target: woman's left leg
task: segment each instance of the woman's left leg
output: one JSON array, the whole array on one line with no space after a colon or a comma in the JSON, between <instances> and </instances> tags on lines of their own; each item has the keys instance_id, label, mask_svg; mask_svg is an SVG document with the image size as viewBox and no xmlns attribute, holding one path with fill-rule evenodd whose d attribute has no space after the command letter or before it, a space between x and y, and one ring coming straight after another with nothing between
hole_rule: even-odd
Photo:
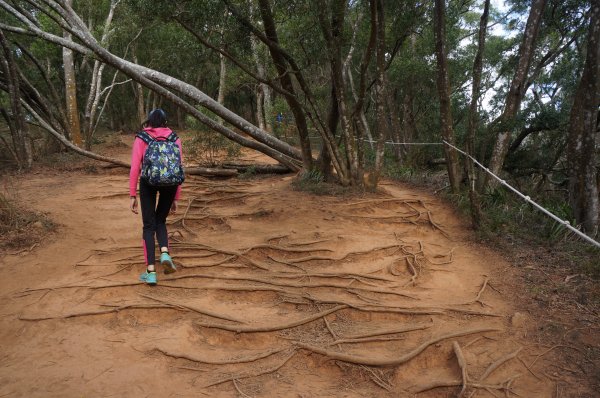
<instances>
[{"instance_id":1,"label":"woman's left leg","mask_svg":"<svg viewBox=\"0 0 600 398\"><path fill-rule=\"evenodd\" d=\"M159 187L159 197L156 209L156 237L160 248L168 247L168 234L166 226L166 220L174 200L177 189L177 187Z\"/></svg>"}]
</instances>

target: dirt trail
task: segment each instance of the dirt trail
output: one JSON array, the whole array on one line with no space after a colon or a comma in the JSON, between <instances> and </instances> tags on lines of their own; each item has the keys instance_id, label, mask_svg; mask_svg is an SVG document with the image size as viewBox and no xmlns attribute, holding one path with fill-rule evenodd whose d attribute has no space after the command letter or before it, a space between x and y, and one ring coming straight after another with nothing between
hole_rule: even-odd
<instances>
[{"instance_id":1,"label":"dirt trail","mask_svg":"<svg viewBox=\"0 0 600 398\"><path fill-rule=\"evenodd\" d=\"M171 218L172 253L180 271L167 277L159 272L159 286L149 287L136 281L143 268L140 217L131 214L127 206L127 177L121 169L108 174L82 175L71 173L28 175L20 184L20 196L28 206L48 212L61 226L57 235L30 253L4 257L0 263L0 397L200 397L325 397L442 397L459 395L463 381L459 363L467 374L467 396L489 396L552 397L556 386L545 377L544 349L525 338L532 320L520 315L502 285L508 264L496 254L471 242L466 226L438 198L395 183L385 183L380 194L356 198L316 196L291 189L292 176L220 181L191 178L186 182L179 213Z\"/></svg>"}]
</instances>

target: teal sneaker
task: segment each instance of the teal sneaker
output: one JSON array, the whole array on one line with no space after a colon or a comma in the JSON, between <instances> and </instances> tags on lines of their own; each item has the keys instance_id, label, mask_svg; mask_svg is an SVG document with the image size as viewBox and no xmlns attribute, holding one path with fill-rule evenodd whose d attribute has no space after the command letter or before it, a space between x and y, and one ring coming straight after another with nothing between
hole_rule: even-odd
<instances>
[{"instance_id":1,"label":"teal sneaker","mask_svg":"<svg viewBox=\"0 0 600 398\"><path fill-rule=\"evenodd\" d=\"M168 274L176 272L176 267L171 258L168 252L162 252L160 257L160 261L161 265L163 265L165 274Z\"/></svg>"},{"instance_id":2,"label":"teal sneaker","mask_svg":"<svg viewBox=\"0 0 600 398\"><path fill-rule=\"evenodd\" d=\"M157 281L156 272L150 272L146 271L140 275L140 281L144 282L149 285L156 285Z\"/></svg>"}]
</instances>

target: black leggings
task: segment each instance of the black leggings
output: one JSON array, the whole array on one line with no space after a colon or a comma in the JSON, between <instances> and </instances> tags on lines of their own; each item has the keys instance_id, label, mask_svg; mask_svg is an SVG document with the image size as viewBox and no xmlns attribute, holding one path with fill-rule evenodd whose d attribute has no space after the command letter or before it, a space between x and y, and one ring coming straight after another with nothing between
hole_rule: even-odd
<instances>
[{"instance_id":1,"label":"black leggings","mask_svg":"<svg viewBox=\"0 0 600 398\"><path fill-rule=\"evenodd\" d=\"M166 220L175 197L177 186L159 187L149 185L140 178L140 202L143 224L143 241L146 264L150 265L155 263L155 235L160 247L168 247L168 237L166 225ZM156 203L157 193L159 193L158 205Z\"/></svg>"}]
</instances>

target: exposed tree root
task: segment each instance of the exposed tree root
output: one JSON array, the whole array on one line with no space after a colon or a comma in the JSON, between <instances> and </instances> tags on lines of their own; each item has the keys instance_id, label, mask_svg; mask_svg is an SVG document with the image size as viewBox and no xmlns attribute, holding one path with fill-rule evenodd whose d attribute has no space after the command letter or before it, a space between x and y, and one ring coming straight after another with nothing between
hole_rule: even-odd
<instances>
[{"instance_id":1,"label":"exposed tree root","mask_svg":"<svg viewBox=\"0 0 600 398\"><path fill-rule=\"evenodd\" d=\"M252 251L260 249L270 249L274 250L279 251L294 253L318 252L319 251L333 252L333 250L325 248L319 249L321 248L299 248L287 247L269 244L261 244L240 250L240 254L246 254Z\"/></svg>"},{"instance_id":2,"label":"exposed tree root","mask_svg":"<svg viewBox=\"0 0 600 398\"><path fill-rule=\"evenodd\" d=\"M236 390L242 397L243 398L252 398L243 392L240 388L237 383L238 382L235 378L233 379L232 380L233 384Z\"/></svg>"},{"instance_id":3,"label":"exposed tree root","mask_svg":"<svg viewBox=\"0 0 600 398\"><path fill-rule=\"evenodd\" d=\"M375 384L389 392L393 391L393 385L390 380L384 380L384 375L382 369L372 369L366 366L361 365L360 368L368 373L370 378Z\"/></svg>"},{"instance_id":4,"label":"exposed tree root","mask_svg":"<svg viewBox=\"0 0 600 398\"><path fill-rule=\"evenodd\" d=\"M107 194L101 195L97 195L81 198L83 200L105 199L109 198L122 197L128 196L130 195L126 192L121 192L117 193Z\"/></svg>"},{"instance_id":5,"label":"exposed tree root","mask_svg":"<svg viewBox=\"0 0 600 398\"><path fill-rule=\"evenodd\" d=\"M165 305L139 304L132 304L128 305L125 305L103 310L91 311L80 312L61 315L56 316L34 317L29 317L21 316L17 319L25 321L40 321L44 320L65 319L71 318L88 316L103 315L113 313L117 313L124 310L133 309L172 309L179 310L183 311L184 310L176 307L177 306Z\"/></svg>"},{"instance_id":6,"label":"exposed tree root","mask_svg":"<svg viewBox=\"0 0 600 398\"><path fill-rule=\"evenodd\" d=\"M214 328L239 333L270 332L272 332L295 327L311 322L322 317L349 307L346 305L340 305L302 319L284 323L279 325L263 326L235 325L218 324L199 321L194 322L195 325L207 328Z\"/></svg>"},{"instance_id":7,"label":"exposed tree root","mask_svg":"<svg viewBox=\"0 0 600 398\"><path fill-rule=\"evenodd\" d=\"M460 346L457 341L453 341L453 350L457 359L461 371L462 383L462 388L459 394L458 393L458 398L462 398L466 390L469 380L467 367L467 363L461 350Z\"/></svg>"},{"instance_id":8,"label":"exposed tree root","mask_svg":"<svg viewBox=\"0 0 600 398\"><path fill-rule=\"evenodd\" d=\"M206 388L218 385L227 382L242 379L256 377L267 374L275 372L281 368L296 354L294 350L290 355L286 356L283 361L273 366L258 371L241 374L235 375L237 376L228 377L212 382L203 386L203 388Z\"/></svg>"},{"instance_id":9,"label":"exposed tree root","mask_svg":"<svg viewBox=\"0 0 600 398\"><path fill-rule=\"evenodd\" d=\"M192 362L211 365L220 365L239 364L253 362L283 352L289 348L281 348L259 353L254 355L244 356L237 355L229 359L219 360L213 360L203 357L198 357L183 353L170 351L159 347L155 347L149 351L159 352L164 355L176 359L184 359Z\"/></svg>"},{"instance_id":10,"label":"exposed tree root","mask_svg":"<svg viewBox=\"0 0 600 398\"><path fill-rule=\"evenodd\" d=\"M479 389L483 389L487 391L491 395L497 397L493 390L503 391L506 393L506 397L511 390L512 383L516 377L513 377L505 382L498 384L487 384L479 382L469 382L468 387ZM434 380L426 384L416 387L412 392L413 394L417 394L421 393L438 388L449 387L459 387L463 385L463 380Z\"/></svg>"},{"instance_id":11,"label":"exposed tree root","mask_svg":"<svg viewBox=\"0 0 600 398\"><path fill-rule=\"evenodd\" d=\"M294 264L311 261L342 261L351 256L368 254L379 251L394 248L398 248L398 244L392 244L394 245L389 245L377 247L367 250L362 251L350 252L340 257L311 256L301 258L285 260L275 260L283 263L290 263Z\"/></svg>"},{"instance_id":12,"label":"exposed tree root","mask_svg":"<svg viewBox=\"0 0 600 398\"><path fill-rule=\"evenodd\" d=\"M484 373L478 380L483 381L488 377L497 369L503 364L508 361L516 357L522 349L524 347L520 347L519 349L500 358L491 364L489 366Z\"/></svg>"},{"instance_id":13,"label":"exposed tree root","mask_svg":"<svg viewBox=\"0 0 600 398\"><path fill-rule=\"evenodd\" d=\"M306 283L295 283L289 282L285 283L276 281L273 277L269 279L249 276L225 276L198 274L192 274L188 275L182 275L165 279L167 281L196 278L239 281L248 281L283 287L300 288L320 288L325 287L342 289L346 289L350 291L360 291L373 293L386 294L413 299L417 300L417 297L404 293L387 289L383 289L362 287L349 287L349 285L341 285L330 283L320 283L316 282Z\"/></svg>"},{"instance_id":14,"label":"exposed tree root","mask_svg":"<svg viewBox=\"0 0 600 398\"><path fill-rule=\"evenodd\" d=\"M327 242L332 240L330 239L317 239L319 240L314 240L302 242L290 242L289 245L292 246L306 246Z\"/></svg>"},{"instance_id":15,"label":"exposed tree root","mask_svg":"<svg viewBox=\"0 0 600 398\"><path fill-rule=\"evenodd\" d=\"M371 205L376 205L386 203L399 203L403 204L414 203L419 204L425 208L424 202L421 200L412 199L392 198L386 198L384 199L374 199L359 201L358 202L344 203L340 204L340 206L345 206L352 207L350 206Z\"/></svg>"},{"instance_id":16,"label":"exposed tree root","mask_svg":"<svg viewBox=\"0 0 600 398\"><path fill-rule=\"evenodd\" d=\"M468 302L462 303L459 305L468 305L476 303L478 303L483 307L487 306L489 307L490 306L482 301L481 300L481 296L485 289L488 284L489 278L486 276L482 285L475 298L475 299L472 300Z\"/></svg>"},{"instance_id":17,"label":"exposed tree root","mask_svg":"<svg viewBox=\"0 0 600 398\"><path fill-rule=\"evenodd\" d=\"M396 280L380 276L372 275L349 273L317 273L305 271L304 273L286 273L272 274L272 277L277 278L282 278L293 279L297 278L301 279L314 277L315 278L330 278L351 279L355 279L364 283L363 279L370 280L388 282L397 282Z\"/></svg>"},{"instance_id":18,"label":"exposed tree root","mask_svg":"<svg viewBox=\"0 0 600 398\"><path fill-rule=\"evenodd\" d=\"M235 318L220 314L212 311L191 306L186 304L178 303L174 303L168 300L163 299L159 298L149 295L138 293L141 297L143 297L171 306L181 308L204 315L219 319L226 320L239 323L246 323L242 321Z\"/></svg>"},{"instance_id":19,"label":"exposed tree root","mask_svg":"<svg viewBox=\"0 0 600 398\"><path fill-rule=\"evenodd\" d=\"M397 366L407 362L418 355L431 345L447 339L468 335L496 331L500 329L490 328L479 328L451 333L433 338L427 341L405 354L397 358L390 358L384 359L377 357L367 357L342 353L304 343L297 343L298 347L326 356L330 359L363 365L374 366Z\"/></svg>"},{"instance_id":20,"label":"exposed tree root","mask_svg":"<svg viewBox=\"0 0 600 398\"><path fill-rule=\"evenodd\" d=\"M404 333L412 331L428 329L433 325L431 324L422 324L418 325L405 326L400 328L396 328L380 330L375 331L356 335L351 335L344 337L347 339L362 339L371 337L387 335L392 334Z\"/></svg>"}]
</instances>

